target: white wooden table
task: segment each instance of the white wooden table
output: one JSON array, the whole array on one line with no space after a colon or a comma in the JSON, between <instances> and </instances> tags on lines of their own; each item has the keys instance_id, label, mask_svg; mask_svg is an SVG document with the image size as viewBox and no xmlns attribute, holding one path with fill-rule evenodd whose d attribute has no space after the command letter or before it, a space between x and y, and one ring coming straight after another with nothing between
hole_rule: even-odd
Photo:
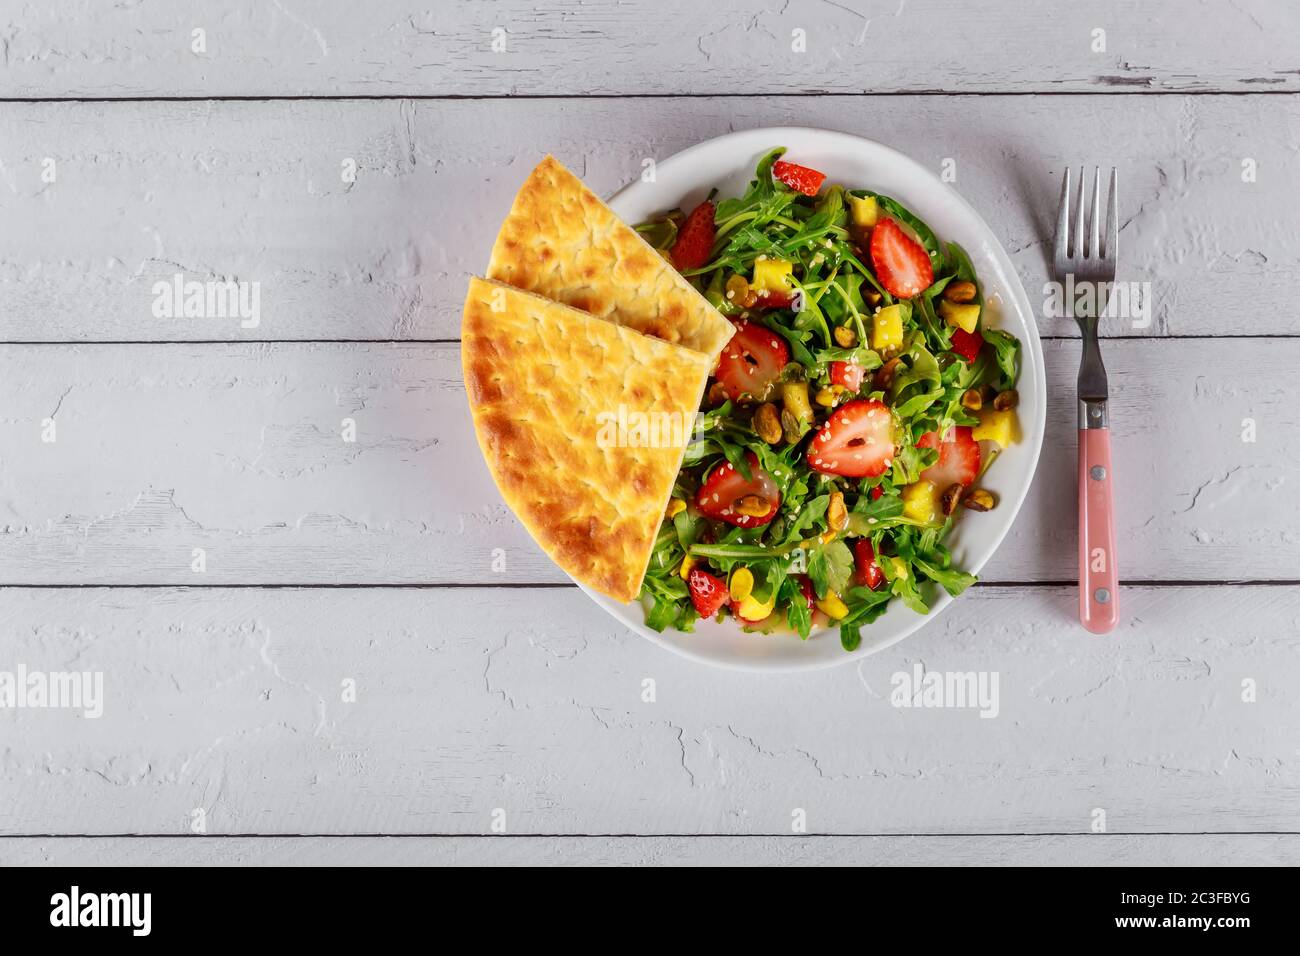
<instances>
[{"instance_id":1,"label":"white wooden table","mask_svg":"<svg viewBox=\"0 0 1300 956\"><path fill-rule=\"evenodd\" d=\"M4 1L0 27L0 667L103 672L103 717L57 710L0 710L0 862L1300 862L1300 193L1300 7L1276 2L1100 4L889 2L423 3ZM1113 637L1092 638L1074 623L1074 332L1063 320L1043 319L1051 402L1048 441L1029 501L980 585L915 638L858 664L804 676L764 677L693 666L626 632L565 581L504 508L483 466L465 413L457 341L460 302L525 171L550 150L607 195L654 159L730 129L785 124L832 127L884 140L936 169L953 160L957 189L984 214L1013 256L1032 301L1040 303L1060 172L1068 162L1121 167L1123 279L1152 282L1154 313L1145 328L1119 320L1108 327L1125 620ZM890 675L914 666L1000 673L1001 714L890 707ZM260 319L156 317L152 287L175 276L260 283Z\"/></svg>"}]
</instances>

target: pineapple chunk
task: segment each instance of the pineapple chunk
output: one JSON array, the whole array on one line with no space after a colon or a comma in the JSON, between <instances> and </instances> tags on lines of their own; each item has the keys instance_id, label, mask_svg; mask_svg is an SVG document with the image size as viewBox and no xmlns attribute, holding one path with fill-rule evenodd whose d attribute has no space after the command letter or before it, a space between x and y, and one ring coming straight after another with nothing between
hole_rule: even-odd
<instances>
[{"instance_id":1,"label":"pineapple chunk","mask_svg":"<svg viewBox=\"0 0 1300 956\"><path fill-rule=\"evenodd\" d=\"M840 620L848 615L848 608L840 597L833 590L829 590L824 598L815 602L816 607L835 620Z\"/></svg>"},{"instance_id":2,"label":"pineapple chunk","mask_svg":"<svg viewBox=\"0 0 1300 956\"><path fill-rule=\"evenodd\" d=\"M731 600L740 602L752 595L754 584L753 573L743 566L734 570L730 578L729 589Z\"/></svg>"},{"instance_id":3,"label":"pineapple chunk","mask_svg":"<svg viewBox=\"0 0 1300 956\"><path fill-rule=\"evenodd\" d=\"M792 276L793 270L793 262L785 260L770 258L760 258L755 261L752 279L750 283L750 288L760 294L765 293L785 293L790 290L790 286L786 280Z\"/></svg>"},{"instance_id":4,"label":"pineapple chunk","mask_svg":"<svg viewBox=\"0 0 1300 956\"><path fill-rule=\"evenodd\" d=\"M938 490L932 481L921 480L902 488L903 514L912 520L924 523L936 522L939 510Z\"/></svg>"},{"instance_id":5,"label":"pineapple chunk","mask_svg":"<svg viewBox=\"0 0 1300 956\"><path fill-rule=\"evenodd\" d=\"M950 325L961 328L968 333L974 333L980 314L980 305L974 302L968 303L955 303L941 298L938 310L940 316Z\"/></svg>"},{"instance_id":6,"label":"pineapple chunk","mask_svg":"<svg viewBox=\"0 0 1300 956\"><path fill-rule=\"evenodd\" d=\"M903 341L902 305L896 304L881 309L874 315L871 337L871 348L879 352L883 350L901 348Z\"/></svg>"},{"instance_id":7,"label":"pineapple chunk","mask_svg":"<svg viewBox=\"0 0 1300 956\"><path fill-rule=\"evenodd\" d=\"M872 228L877 224L879 213L879 206L875 196L862 198L850 196L851 216L853 225L864 228Z\"/></svg>"},{"instance_id":8,"label":"pineapple chunk","mask_svg":"<svg viewBox=\"0 0 1300 956\"><path fill-rule=\"evenodd\" d=\"M1017 415L1014 409L999 410L988 408L978 412L979 424L972 429L972 437L977 441L989 440L1005 448L1021 439Z\"/></svg>"},{"instance_id":9,"label":"pineapple chunk","mask_svg":"<svg viewBox=\"0 0 1300 956\"><path fill-rule=\"evenodd\" d=\"M776 600L776 594L774 591L765 602L752 594L746 597L738 603L737 613L748 622L758 622L768 617L774 611Z\"/></svg>"}]
</instances>

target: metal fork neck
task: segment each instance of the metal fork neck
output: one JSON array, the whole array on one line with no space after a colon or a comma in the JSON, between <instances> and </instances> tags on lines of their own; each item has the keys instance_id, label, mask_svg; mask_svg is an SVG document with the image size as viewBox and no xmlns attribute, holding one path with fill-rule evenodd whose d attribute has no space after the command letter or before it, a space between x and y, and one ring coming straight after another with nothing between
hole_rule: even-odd
<instances>
[{"instance_id":1,"label":"metal fork neck","mask_svg":"<svg viewBox=\"0 0 1300 956\"><path fill-rule=\"evenodd\" d=\"M1108 404L1107 400L1086 400L1080 399L1078 405L1078 426L1079 430L1096 429L1104 429L1109 427Z\"/></svg>"}]
</instances>

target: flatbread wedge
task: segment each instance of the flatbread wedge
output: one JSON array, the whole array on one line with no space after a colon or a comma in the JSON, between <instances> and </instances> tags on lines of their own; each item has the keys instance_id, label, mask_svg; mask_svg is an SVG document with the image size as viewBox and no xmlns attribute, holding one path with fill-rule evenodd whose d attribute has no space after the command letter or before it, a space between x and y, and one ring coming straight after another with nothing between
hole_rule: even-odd
<instances>
[{"instance_id":1,"label":"flatbread wedge","mask_svg":"<svg viewBox=\"0 0 1300 956\"><path fill-rule=\"evenodd\" d=\"M549 154L531 173L520 190L495 242L486 276L538 294L674 344L684 345L716 358L734 332L733 326L645 240L615 215L601 199Z\"/></svg>"},{"instance_id":2,"label":"flatbread wedge","mask_svg":"<svg viewBox=\"0 0 1300 956\"><path fill-rule=\"evenodd\" d=\"M704 354L659 340L504 284L472 278L466 300L462 324L462 364L468 399L480 447L502 496L543 550L574 579L625 603L637 597L693 424L712 360Z\"/></svg>"}]
</instances>

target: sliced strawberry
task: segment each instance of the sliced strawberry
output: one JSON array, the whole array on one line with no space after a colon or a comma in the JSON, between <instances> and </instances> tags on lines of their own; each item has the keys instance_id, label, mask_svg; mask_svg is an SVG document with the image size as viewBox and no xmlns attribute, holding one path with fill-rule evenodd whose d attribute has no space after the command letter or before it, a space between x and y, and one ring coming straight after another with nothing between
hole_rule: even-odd
<instances>
[{"instance_id":1,"label":"sliced strawberry","mask_svg":"<svg viewBox=\"0 0 1300 956\"><path fill-rule=\"evenodd\" d=\"M952 337L952 351L960 356L968 363L973 363L984 343L983 337L977 332L971 333L959 328L955 328Z\"/></svg>"},{"instance_id":2,"label":"sliced strawberry","mask_svg":"<svg viewBox=\"0 0 1300 956\"><path fill-rule=\"evenodd\" d=\"M737 400L746 395L756 400L764 400L789 359L789 348L780 336L758 323L741 320L736 324L736 332L722 351L714 375L730 399Z\"/></svg>"},{"instance_id":3,"label":"sliced strawberry","mask_svg":"<svg viewBox=\"0 0 1300 956\"><path fill-rule=\"evenodd\" d=\"M933 283L933 269L928 253L892 219L882 217L872 231L870 243L870 254L877 277L886 290L896 297L910 298L918 294Z\"/></svg>"},{"instance_id":4,"label":"sliced strawberry","mask_svg":"<svg viewBox=\"0 0 1300 956\"><path fill-rule=\"evenodd\" d=\"M671 249L670 254L674 267L680 271L685 271L699 268L708 262L716 233L715 212L714 203L706 200L695 207L680 228L675 242Z\"/></svg>"},{"instance_id":5,"label":"sliced strawberry","mask_svg":"<svg viewBox=\"0 0 1300 956\"><path fill-rule=\"evenodd\" d=\"M877 500L883 496L883 488L878 485L870 489L870 497L872 501Z\"/></svg>"},{"instance_id":6,"label":"sliced strawberry","mask_svg":"<svg viewBox=\"0 0 1300 956\"><path fill-rule=\"evenodd\" d=\"M876 590L884 581L884 574L876 560L874 550L870 540L862 538L855 541L854 548L856 571L855 580L857 584Z\"/></svg>"},{"instance_id":7,"label":"sliced strawberry","mask_svg":"<svg viewBox=\"0 0 1300 956\"><path fill-rule=\"evenodd\" d=\"M689 573L687 583L692 602L701 619L709 619L716 615L723 604L729 602L729 592L725 581L699 568L694 568Z\"/></svg>"},{"instance_id":8,"label":"sliced strawberry","mask_svg":"<svg viewBox=\"0 0 1300 956\"><path fill-rule=\"evenodd\" d=\"M807 462L812 469L824 473L856 478L882 475L890 467L894 454L893 422L889 409L877 400L862 399L849 402L834 411L813 437L807 452Z\"/></svg>"},{"instance_id":9,"label":"sliced strawberry","mask_svg":"<svg viewBox=\"0 0 1300 956\"><path fill-rule=\"evenodd\" d=\"M788 292L780 291L764 291L757 294L756 306L765 309L789 309L794 307L796 291L792 290Z\"/></svg>"},{"instance_id":10,"label":"sliced strawberry","mask_svg":"<svg viewBox=\"0 0 1300 956\"><path fill-rule=\"evenodd\" d=\"M937 432L927 432L917 442L918 448L937 448L939 452L938 461L921 473L921 479L932 482L940 492L953 484L968 485L974 482L979 473L981 456L979 444L973 439L971 426L954 426L941 442Z\"/></svg>"},{"instance_id":11,"label":"sliced strawberry","mask_svg":"<svg viewBox=\"0 0 1300 956\"><path fill-rule=\"evenodd\" d=\"M780 491L774 479L759 466L756 455L750 451L746 457L752 477L748 480L729 462L725 462L711 472L698 493L696 501L698 507L706 516L740 527L750 528L766 525L775 517L780 505ZM766 509L761 515L743 514L737 509L756 510L762 507Z\"/></svg>"},{"instance_id":12,"label":"sliced strawberry","mask_svg":"<svg viewBox=\"0 0 1300 956\"><path fill-rule=\"evenodd\" d=\"M809 196L815 196L826 178L824 174L812 168L784 161L776 161L773 165L772 170L773 176L788 187Z\"/></svg>"},{"instance_id":13,"label":"sliced strawberry","mask_svg":"<svg viewBox=\"0 0 1300 956\"><path fill-rule=\"evenodd\" d=\"M865 376L865 367L855 362L834 361L829 364L829 377L832 384L840 385L846 388L851 392L856 394L860 389Z\"/></svg>"}]
</instances>

